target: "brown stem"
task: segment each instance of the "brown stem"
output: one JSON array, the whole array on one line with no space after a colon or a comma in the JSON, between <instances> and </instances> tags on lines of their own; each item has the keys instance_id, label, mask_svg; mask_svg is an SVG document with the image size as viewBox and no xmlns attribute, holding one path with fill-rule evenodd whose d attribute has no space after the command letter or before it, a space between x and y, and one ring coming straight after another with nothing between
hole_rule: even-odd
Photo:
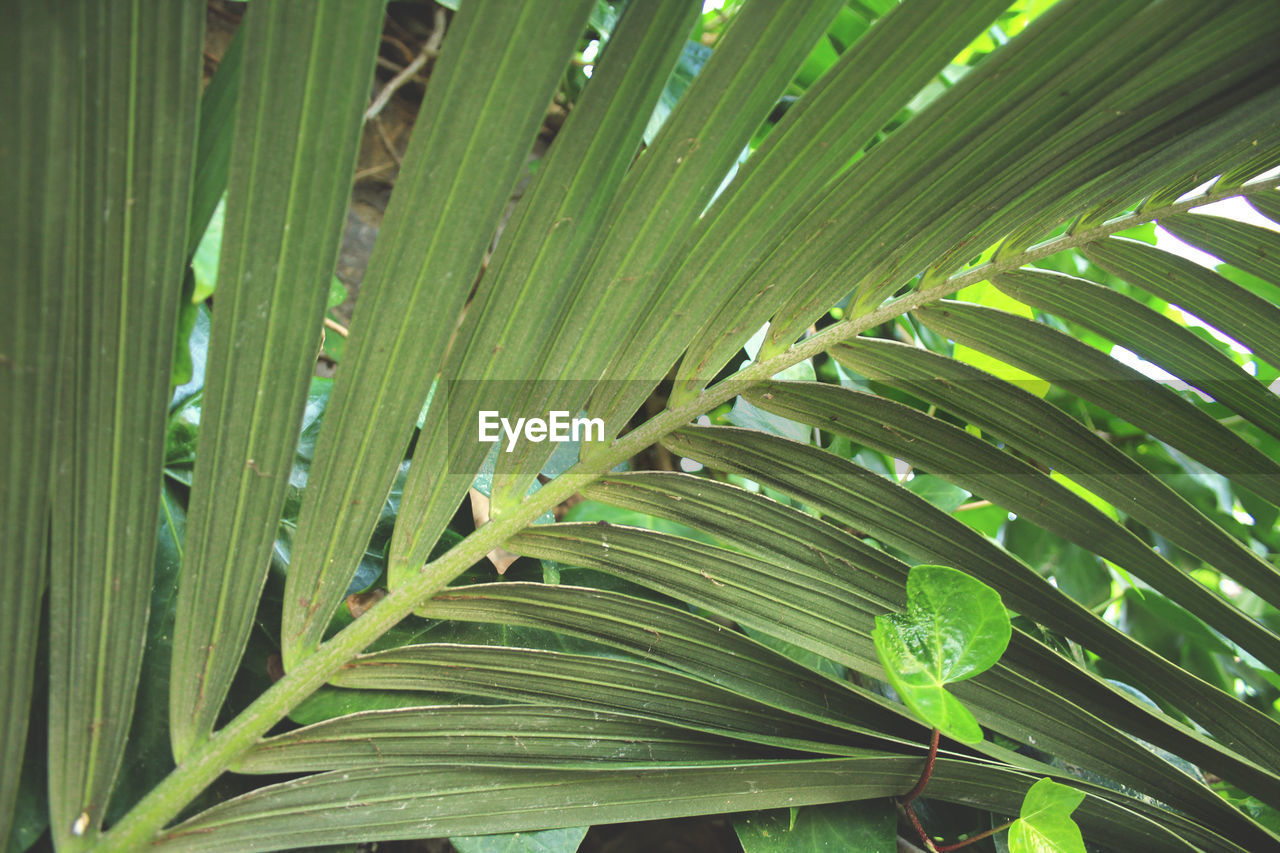
<instances>
[{"instance_id":1,"label":"brown stem","mask_svg":"<svg viewBox=\"0 0 1280 853\"><path fill-rule=\"evenodd\" d=\"M916 830L926 850L932 853L937 853L937 849L927 834L911 806L910 803L899 801L899 804L907 817Z\"/></svg>"},{"instance_id":2,"label":"brown stem","mask_svg":"<svg viewBox=\"0 0 1280 853\"><path fill-rule=\"evenodd\" d=\"M920 795L927 785L934 768L941 731L937 728L933 728L931 735L930 746L925 765L917 784L899 800L905 807Z\"/></svg>"},{"instance_id":3,"label":"brown stem","mask_svg":"<svg viewBox=\"0 0 1280 853\"><path fill-rule=\"evenodd\" d=\"M947 853L964 847L975 842L991 836L997 833L1007 829L1012 825L1014 821L1009 822L985 831L981 833L968 837L961 841L948 845L935 846L937 853Z\"/></svg>"}]
</instances>

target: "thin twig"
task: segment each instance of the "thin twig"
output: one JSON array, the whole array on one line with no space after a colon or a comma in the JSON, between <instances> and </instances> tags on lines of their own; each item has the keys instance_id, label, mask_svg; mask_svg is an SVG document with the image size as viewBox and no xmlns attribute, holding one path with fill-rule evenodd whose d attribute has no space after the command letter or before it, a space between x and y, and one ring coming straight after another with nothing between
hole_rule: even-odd
<instances>
[{"instance_id":1,"label":"thin twig","mask_svg":"<svg viewBox=\"0 0 1280 853\"><path fill-rule=\"evenodd\" d=\"M333 330L341 336L345 338L349 337L349 332L348 328L340 324L328 317L324 317L324 327Z\"/></svg>"},{"instance_id":2,"label":"thin twig","mask_svg":"<svg viewBox=\"0 0 1280 853\"><path fill-rule=\"evenodd\" d=\"M425 64L428 59L438 55L440 45L444 36L446 19L444 9L436 6L433 31L418 55L383 87L365 113L365 122L375 118L382 110L395 92L411 80L414 76Z\"/></svg>"},{"instance_id":3,"label":"thin twig","mask_svg":"<svg viewBox=\"0 0 1280 853\"><path fill-rule=\"evenodd\" d=\"M971 836L969 836L960 841L946 845L938 845L934 848L940 853L949 853L996 834L1011 827L1014 821L1010 821L1001 825Z\"/></svg>"},{"instance_id":4,"label":"thin twig","mask_svg":"<svg viewBox=\"0 0 1280 853\"><path fill-rule=\"evenodd\" d=\"M396 167L398 165L393 161L389 161L359 170L353 176L355 181L361 180Z\"/></svg>"},{"instance_id":5,"label":"thin twig","mask_svg":"<svg viewBox=\"0 0 1280 853\"><path fill-rule=\"evenodd\" d=\"M394 92L407 83L425 64L429 56L424 49L403 69L390 80L380 91L366 112L364 117L366 122L376 118L389 101Z\"/></svg>"},{"instance_id":6,"label":"thin twig","mask_svg":"<svg viewBox=\"0 0 1280 853\"><path fill-rule=\"evenodd\" d=\"M406 62L412 62L414 58L414 53L399 39L384 32L381 36L382 41L390 44L399 49Z\"/></svg>"},{"instance_id":7,"label":"thin twig","mask_svg":"<svg viewBox=\"0 0 1280 853\"><path fill-rule=\"evenodd\" d=\"M379 56L376 61L377 67L393 72L398 74L404 67L382 56ZM416 75L412 81L421 86L425 86L426 82L426 78L420 75Z\"/></svg>"},{"instance_id":8,"label":"thin twig","mask_svg":"<svg viewBox=\"0 0 1280 853\"><path fill-rule=\"evenodd\" d=\"M385 149L398 167L402 165L402 158L389 136L381 119L380 116L373 116L372 123Z\"/></svg>"}]
</instances>

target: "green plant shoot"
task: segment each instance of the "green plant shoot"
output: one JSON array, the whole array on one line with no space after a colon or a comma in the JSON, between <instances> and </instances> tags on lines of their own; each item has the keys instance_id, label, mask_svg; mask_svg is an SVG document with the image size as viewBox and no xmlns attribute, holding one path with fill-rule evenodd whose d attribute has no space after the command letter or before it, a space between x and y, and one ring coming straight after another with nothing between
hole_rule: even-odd
<instances>
[{"instance_id":1,"label":"green plant shoot","mask_svg":"<svg viewBox=\"0 0 1280 853\"><path fill-rule=\"evenodd\" d=\"M951 567L923 565L912 568L907 581L907 612L877 616L872 638L888 679L906 705L930 725L950 737L967 744L980 743L984 737L976 718L944 686L984 672L999 660L1011 637L1011 624L998 593L985 584Z\"/></svg>"},{"instance_id":2,"label":"green plant shoot","mask_svg":"<svg viewBox=\"0 0 1280 853\"><path fill-rule=\"evenodd\" d=\"M1011 853L1084 853L1085 849L1081 831L1070 815L1084 801L1085 793L1058 783L1046 777L1038 781L1028 790L1020 810L1020 817L1009 826L1008 842Z\"/></svg>"}]
</instances>

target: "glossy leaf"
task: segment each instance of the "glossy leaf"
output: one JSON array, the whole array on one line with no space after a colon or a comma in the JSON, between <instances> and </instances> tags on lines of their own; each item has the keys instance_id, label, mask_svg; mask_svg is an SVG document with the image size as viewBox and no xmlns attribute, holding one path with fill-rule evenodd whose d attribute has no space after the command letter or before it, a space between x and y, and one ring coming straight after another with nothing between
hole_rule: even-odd
<instances>
[{"instance_id":1,"label":"glossy leaf","mask_svg":"<svg viewBox=\"0 0 1280 853\"><path fill-rule=\"evenodd\" d=\"M734 829L745 853L803 853L807 851L838 850L855 850L861 853L889 853L897 847L896 817L891 802L887 799L804 807L795 811L783 810L749 813L735 816Z\"/></svg>"},{"instance_id":2,"label":"glossy leaf","mask_svg":"<svg viewBox=\"0 0 1280 853\"><path fill-rule=\"evenodd\" d=\"M1045 778L1036 783L1028 791L1017 820L1010 826L1008 840L1011 853L1084 853L1085 847L1079 828L1069 815L1084 801L1084 793Z\"/></svg>"},{"instance_id":3,"label":"glossy leaf","mask_svg":"<svg viewBox=\"0 0 1280 853\"><path fill-rule=\"evenodd\" d=\"M575 853L590 827L583 826L568 828L515 833L503 835L454 836L449 841L459 853Z\"/></svg>"},{"instance_id":4,"label":"glossy leaf","mask_svg":"<svg viewBox=\"0 0 1280 853\"><path fill-rule=\"evenodd\" d=\"M907 612L878 616L872 636L888 679L908 706L942 733L968 744L982 741L982 732L972 714L944 688L947 684L967 679L989 668L1002 656L1012 634L1009 620L998 594L986 585L954 569L942 566L917 566L912 569L907 582Z\"/></svg>"}]
</instances>

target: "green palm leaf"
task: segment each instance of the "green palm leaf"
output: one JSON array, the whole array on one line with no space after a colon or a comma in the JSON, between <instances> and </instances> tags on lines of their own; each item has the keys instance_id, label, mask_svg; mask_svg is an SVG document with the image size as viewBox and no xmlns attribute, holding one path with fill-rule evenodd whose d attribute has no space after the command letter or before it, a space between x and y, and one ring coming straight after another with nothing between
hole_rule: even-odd
<instances>
[{"instance_id":1,"label":"green palm leaf","mask_svg":"<svg viewBox=\"0 0 1280 853\"><path fill-rule=\"evenodd\" d=\"M24 90L3 97L24 123L0 137L17 162L2 181L24 205L5 238L23 282L6 325L0 388L23 412L2 421L11 447L5 494L6 593L33 604L48 577L51 651L48 753L50 820L57 849L264 849L515 831L900 796L919 779L925 733L885 687L871 634L877 617L903 607L909 561L951 566L991 584L1016 615L1010 647L991 669L953 688L997 742L944 745L926 796L1013 815L1034 780L1051 775L1086 794L1075 816L1089 841L1124 850L1272 850L1280 789L1277 573L1280 282L1275 231L1190 211L1238 195L1276 221L1275 179L1256 177L1280 163L1280 21L1268 4L1063 0L1042 13L987 0L896 4L748 0L722 24L675 0L633 0L617 21L609 4L469 0L451 15L365 281L314 453L294 449L342 219L381 7L257 0L197 119L200 3L24 7L8 55L22 81L38 44L54 53L46 100ZM192 490L165 493L189 512L180 611L171 636L145 614L182 262L227 183L227 229ZM144 639L175 649L170 722L179 766L104 833L99 830L125 744ZM478 409L519 417L583 411L608 421L605 440L567 449L525 440L478 477L491 445L473 440ZM0 823L7 822L28 721L36 604L0 640L8 665ZM570 114L508 223L503 214L550 100L560 91ZM1042 400L950 357L953 339L1057 383ZM1203 405L1122 368L1104 350L1125 346L1215 397ZM268 573L289 480L309 474L284 579ZM657 136L644 133L673 64L710 51ZM986 280L1039 309L1035 320L941 299ZM1129 238L1156 222L1225 262L1214 272ZM366 554L390 570L349 614L338 607ZM1083 605L1042 552L1088 567L1095 587ZM500 547L528 555L509 570L520 582L489 583L477 563ZM213 781L231 770L296 776L276 781L231 797ZM1244 346L1223 344L1161 303L1173 303ZM489 492L488 512L458 513L473 486ZM728 405L753 416L756 430L724 428ZM590 80L565 65L593 40ZM49 201L54 178L70 182L65 208ZM598 523L536 523L569 511ZM789 368L822 382L775 381Z\"/></svg>"},{"instance_id":2,"label":"green palm leaf","mask_svg":"<svg viewBox=\"0 0 1280 853\"><path fill-rule=\"evenodd\" d=\"M212 850L228 843L248 852L369 837L400 838L516 830L529 825L531 813L540 816L539 826L574 826L590 820L645 820L717 811L783 807L886 796L909 786L918 772L918 760L870 753L864 757L772 763L737 763L719 767L613 771L505 770L414 766L332 772L266 788L198 816L168 832L157 849ZM1096 794L1087 798L1074 816L1087 832L1122 848L1141 849L1245 851L1235 840L1181 826L1182 836ZM1034 778L1008 769L941 760L936 771L939 798L964 802L976 794L1012 812ZM327 805L336 801L351 804L338 812Z\"/></svg>"},{"instance_id":3,"label":"green palm leaf","mask_svg":"<svg viewBox=\"0 0 1280 853\"><path fill-rule=\"evenodd\" d=\"M770 411L846 435L924 470L945 472L946 478L1050 531L1121 565L1178 601L1272 665L1280 664L1280 637L1178 569L1090 503L1030 465L961 430L900 403L821 384L763 383L748 394L754 403Z\"/></svg>"},{"instance_id":4,"label":"green palm leaf","mask_svg":"<svg viewBox=\"0 0 1280 853\"><path fill-rule=\"evenodd\" d=\"M54 41L69 39L81 53L77 80L64 80L81 99L74 102L86 119L78 126L61 114L77 147L71 161L82 179L73 196L79 210L70 234L58 235L77 252L62 307L55 462L50 496L57 523L51 527L49 588L50 630L49 783L51 832L61 849L82 849L98 834L128 733L146 628L172 354L187 225L199 76L191 57L201 42L203 10L187 2L144 11L138 3L59 4Z\"/></svg>"},{"instance_id":5,"label":"green palm leaf","mask_svg":"<svg viewBox=\"0 0 1280 853\"><path fill-rule=\"evenodd\" d=\"M453 22L423 108L426 115L452 116L452 120L430 121L413 136L399 184L364 282L360 313L353 323L341 374L335 385L301 514L285 596L283 653L288 668L314 650L346 589L392 483L462 307L493 236L493 228L515 181L557 80L589 12L590 0L576 0L569 15L557 2L466 4ZM481 79L471 74L473 68L494 68L493 76ZM430 223L432 233L421 233L422 223Z\"/></svg>"},{"instance_id":6,"label":"green palm leaf","mask_svg":"<svg viewBox=\"0 0 1280 853\"><path fill-rule=\"evenodd\" d=\"M78 108L65 77L71 74L76 31L47 4L22 4L17 10L18 17L0 38L7 77L15 82L0 95L0 114L16 117L0 133L0 150L7 152L11 163L0 178L0 193L12 201L0 230L0 254L10 259L12 277L18 284L0 321L0 335L6 341L0 375L0 399L7 401L0 422L0 446L6 448L4 459L5 512L0 523L0 592L4 601L18 603L0 630L0 660L4 660L0 714L0 837L9 838L27 736L40 618L38 603L45 587L51 476L54 457L52 435L58 403L55 380L59 347L59 317L65 301L73 298L74 239L44 240L41 235L73 235L78 228L73 208L42 190L49 184L66 184L78 161L73 130L60 118ZM47 92L29 79L41 62L49 61L53 76Z\"/></svg>"},{"instance_id":7,"label":"green palm leaf","mask_svg":"<svg viewBox=\"0 0 1280 853\"><path fill-rule=\"evenodd\" d=\"M311 375L307 360L316 350L358 143L356 118L363 110L371 69L368 60L383 14L380 2L328 4L274 4L248 13L238 106L242 129L234 139L217 299L233 309L214 313L204 400L203 436L197 456L178 609L169 712L175 754L179 760L210 733L235 674L266 575L285 498ZM348 129L344 136L331 133L335 115ZM291 81L306 94L300 100L283 80Z\"/></svg>"}]
</instances>

